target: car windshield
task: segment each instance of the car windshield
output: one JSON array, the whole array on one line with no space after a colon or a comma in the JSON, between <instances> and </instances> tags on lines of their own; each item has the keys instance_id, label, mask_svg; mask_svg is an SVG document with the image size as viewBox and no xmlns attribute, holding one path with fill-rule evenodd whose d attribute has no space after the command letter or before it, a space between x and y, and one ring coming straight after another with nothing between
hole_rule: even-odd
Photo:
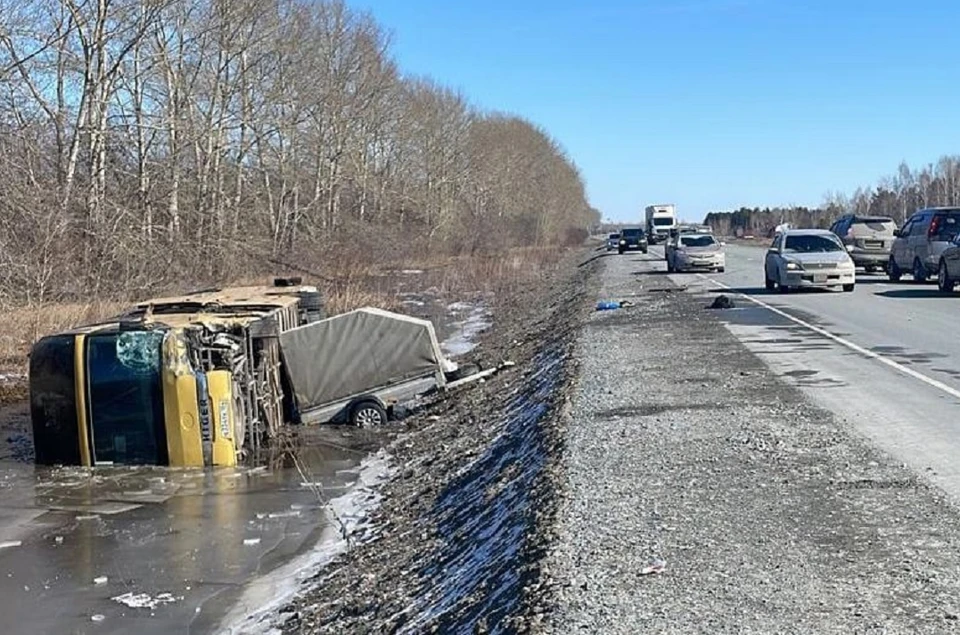
<instances>
[{"instance_id":1,"label":"car windshield","mask_svg":"<svg viewBox=\"0 0 960 635\"><path fill-rule=\"evenodd\" d=\"M619 233L612 233L608 235L608 239L612 240L617 239L621 236L620 235Z\"/></svg>"},{"instance_id":2,"label":"car windshield","mask_svg":"<svg viewBox=\"0 0 960 635\"><path fill-rule=\"evenodd\" d=\"M682 236L680 239L681 245L689 247L708 247L716 243L715 239L711 236Z\"/></svg>"},{"instance_id":3,"label":"car windshield","mask_svg":"<svg viewBox=\"0 0 960 635\"><path fill-rule=\"evenodd\" d=\"M659 217L653 219L653 224L659 226L667 226L673 224L673 219L668 217Z\"/></svg>"},{"instance_id":4,"label":"car windshield","mask_svg":"<svg viewBox=\"0 0 960 635\"><path fill-rule=\"evenodd\" d=\"M808 234L801 234L797 235L787 235L783 251L797 253L825 253L843 251L841 244L832 238L824 235Z\"/></svg>"},{"instance_id":5,"label":"car windshield","mask_svg":"<svg viewBox=\"0 0 960 635\"><path fill-rule=\"evenodd\" d=\"M636 239L643 235L641 229L624 229L621 235L625 238Z\"/></svg>"}]
</instances>

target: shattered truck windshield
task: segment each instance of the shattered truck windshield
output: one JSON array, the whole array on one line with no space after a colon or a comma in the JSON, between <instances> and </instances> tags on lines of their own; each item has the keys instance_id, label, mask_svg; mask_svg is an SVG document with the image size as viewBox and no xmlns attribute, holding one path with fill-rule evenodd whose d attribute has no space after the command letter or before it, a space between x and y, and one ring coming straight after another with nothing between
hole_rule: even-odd
<instances>
[{"instance_id":1,"label":"shattered truck windshield","mask_svg":"<svg viewBox=\"0 0 960 635\"><path fill-rule=\"evenodd\" d=\"M167 460L160 372L163 331L138 330L102 334L96 333L87 337L87 366L89 393L90 428L95 463L128 463L165 464Z\"/></svg>"}]
</instances>

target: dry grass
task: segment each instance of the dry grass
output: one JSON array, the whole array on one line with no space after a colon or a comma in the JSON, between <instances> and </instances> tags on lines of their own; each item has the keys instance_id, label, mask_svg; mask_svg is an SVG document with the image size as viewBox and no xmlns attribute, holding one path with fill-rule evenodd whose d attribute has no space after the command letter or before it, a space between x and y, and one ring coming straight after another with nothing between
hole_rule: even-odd
<instances>
[{"instance_id":1,"label":"dry grass","mask_svg":"<svg viewBox=\"0 0 960 635\"><path fill-rule=\"evenodd\" d=\"M26 373L27 355L33 342L45 335L107 318L121 311L124 305L114 302L93 302L89 303L55 303L20 307L0 313L0 373Z\"/></svg>"},{"instance_id":2,"label":"dry grass","mask_svg":"<svg viewBox=\"0 0 960 635\"><path fill-rule=\"evenodd\" d=\"M472 294L491 292L495 294L536 278L557 267L566 250L558 248L518 248L499 255L425 259L407 264L403 267L425 271L416 284L434 288L443 296L452 300L463 299ZM130 304L113 301L96 301L88 303L56 303L16 308L0 313L0 374L25 374L27 366L27 356L33 342L45 335L107 318L120 312ZM304 284L316 284L323 292L328 313L336 314L364 306L373 306L396 310L401 307L400 289L389 273L400 268L378 268L367 264L362 266L338 267L320 278L303 274ZM234 280L230 284L270 284L272 277L251 277Z\"/></svg>"}]
</instances>

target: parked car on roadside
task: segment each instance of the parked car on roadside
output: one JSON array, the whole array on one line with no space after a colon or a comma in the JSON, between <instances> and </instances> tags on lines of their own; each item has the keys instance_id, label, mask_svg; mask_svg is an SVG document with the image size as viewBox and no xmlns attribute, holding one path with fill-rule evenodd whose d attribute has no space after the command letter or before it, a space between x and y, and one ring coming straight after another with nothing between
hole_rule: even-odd
<instances>
[{"instance_id":1,"label":"parked car on roadside","mask_svg":"<svg viewBox=\"0 0 960 635\"><path fill-rule=\"evenodd\" d=\"M861 216L854 214L846 214L837 219L829 229L840 238L856 266L862 267L869 272L885 270L890 257L891 249L895 239L896 223L892 218L880 216Z\"/></svg>"},{"instance_id":2,"label":"parked car on roadside","mask_svg":"<svg viewBox=\"0 0 960 635\"><path fill-rule=\"evenodd\" d=\"M855 287L855 266L843 243L832 231L814 229L788 229L777 234L767 252L764 265L766 290L778 289L782 294L798 288L830 288L841 287L846 292L852 292Z\"/></svg>"},{"instance_id":3,"label":"parked car on roadside","mask_svg":"<svg viewBox=\"0 0 960 635\"><path fill-rule=\"evenodd\" d=\"M684 233L678 235L667 252L667 264L668 272L680 272L698 270L724 272L725 268L725 255L723 251L723 244L710 234Z\"/></svg>"},{"instance_id":4,"label":"parked car on roadside","mask_svg":"<svg viewBox=\"0 0 960 635\"><path fill-rule=\"evenodd\" d=\"M618 252L622 255L625 251L638 250L644 253L648 253L648 241L645 233L642 228L626 228L621 231L620 238L618 242Z\"/></svg>"},{"instance_id":5,"label":"parked car on roadside","mask_svg":"<svg viewBox=\"0 0 960 635\"><path fill-rule=\"evenodd\" d=\"M620 232L615 233L610 233L606 242L606 247L607 251L617 250L620 238Z\"/></svg>"},{"instance_id":6,"label":"parked car on roadside","mask_svg":"<svg viewBox=\"0 0 960 635\"><path fill-rule=\"evenodd\" d=\"M953 207L924 208L913 214L896 233L887 267L889 279L895 282L900 280L903 274L911 274L915 281L922 282L938 272L941 255L953 242L960 231L960 208Z\"/></svg>"},{"instance_id":7,"label":"parked car on roadside","mask_svg":"<svg viewBox=\"0 0 960 635\"><path fill-rule=\"evenodd\" d=\"M954 239L951 245L942 252L938 265L937 272L937 280L940 291L944 293L952 293L957 285L960 281L960 233Z\"/></svg>"}]
</instances>

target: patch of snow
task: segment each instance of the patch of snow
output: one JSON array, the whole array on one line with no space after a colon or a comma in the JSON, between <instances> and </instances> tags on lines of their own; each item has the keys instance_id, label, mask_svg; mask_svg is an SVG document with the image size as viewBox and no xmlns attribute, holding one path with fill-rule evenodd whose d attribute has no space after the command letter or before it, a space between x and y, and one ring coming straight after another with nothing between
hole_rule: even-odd
<instances>
[{"instance_id":1,"label":"patch of snow","mask_svg":"<svg viewBox=\"0 0 960 635\"><path fill-rule=\"evenodd\" d=\"M446 307L452 311L461 311L470 310L469 315L463 320L453 324L456 328L455 332L441 343L442 350L448 357L458 357L470 352L476 347L475 339L482 332L491 326L488 312L484 306L474 306L463 303L455 303Z\"/></svg>"},{"instance_id":2,"label":"patch of snow","mask_svg":"<svg viewBox=\"0 0 960 635\"><path fill-rule=\"evenodd\" d=\"M101 576L93 579L93 581L95 585L102 585L107 583L108 581L108 577L106 576Z\"/></svg>"},{"instance_id":3,"label":"patch of snow","mask_svg":"<svg viewBox=\"0 0 960 635\"><path fill-rule=\"evenodd\" d=\"M0 542L0 549L10 548L14 547L18 547L22 545L22 541L18 540L11 540L9 541Z\"/></svg>"},{"instance_id":4,"label":"patch of snow","mask_svg":"<svg viewBox=\"0 0 960 635\"><path fill-rule=\"evenodd\" d=\"M314 549L250 583L239 600L222 621L216 632L232 635L272 635L280 632L279 626L273 622L277 610L292 600L299 593L309 591L312 587L304 584L316 576L317 572L354 544L369 542L377 538L377 531L370 524L370 513L379 506L382 497L376 489L396 473L391 464L391 457L383 449L361 461L359 472L359 480L348 492L328 502L327 525Z\"/></svg>"},{"instance_id":5,"label":"patch of snow","mask_svg":"<svg viewBox=\"0 0 960 635\"><path fill-rule=\"evenodd\" d=\"M405 275L417 275L422 274L425 272L423 270L417 269L405 269L400 272Z\"/></svg>"},{"instance_id":6,"label":"patch of snow","mask_svg":"<svg viewBox=\"0 0 960 635\"><path fill-rule=\"evenodd\" d=\"M167 592L161 593L154 597L147 593L137 593L130 592L117 596L110 599L131 608L139 609L143 608L153 610L159 606L165 604L171 604L183 599L182 597L178 598Z\"/></svg>"},{"instance_id":7,"label":"patch of snow","mask_svg":"<svg viewBox=\"0 0 960 635\"><path fill-rule=\"evenodd\" d=\"M402 305L409 306L421 307L425 306L425 302L418 300L405 300L401 302Z\"/></svg>"},{"instance_id":8,"label":"patch of snow","mask_svg":"<svg viewBox=\"0 0 960 635\"><path fill-rule=\"evenodd\" d=\"M252 546L257 545L261 542L261 538L249 538L243 540L243 545L246 546Z\"/></svg>"}]
</instances>

